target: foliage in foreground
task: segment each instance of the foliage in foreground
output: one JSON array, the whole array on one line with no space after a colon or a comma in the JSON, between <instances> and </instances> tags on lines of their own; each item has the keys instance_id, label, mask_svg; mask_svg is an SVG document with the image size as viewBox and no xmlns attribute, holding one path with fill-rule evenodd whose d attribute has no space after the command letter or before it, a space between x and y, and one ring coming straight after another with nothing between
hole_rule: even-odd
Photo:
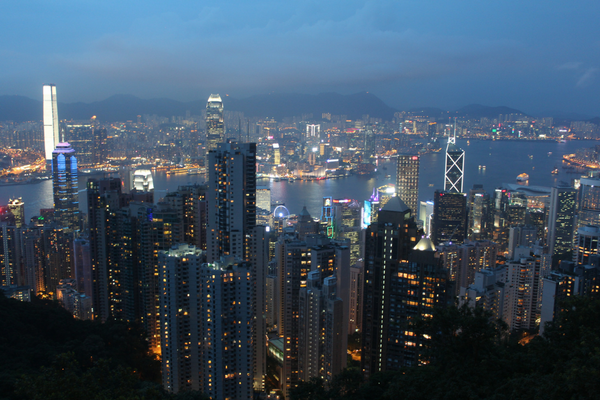
<instances>
[{"instance_id":1,"label":"foliage in foreground","mask_svg":"<svg viewBox=\"0 0 600 400\"><path fill-rule=\"evenodd\" d=\"M30 303L5 298L0 291L0 380L0 399L84 399L88 400L113 399L172 399L189 400L202 398L198 393L186 393L179 396L166 395L160 384L161 377L160 362L150 354L143 329L139 326L113 321L105 323L77 320L55 302L35 299Z\"/></svg>"},{"instance_id":2,"label":"foliage in foreground","mask_svg":"<svg viewBox=\"0 0 600 400\"><path fill-rule=\"evenodd\" d=\"M334 379L327 387L319 378L303 383L291 393L291 400L325 400L400 399L412 400L441 399L569 399L596 398L600 392L600 300L580 297L569 300L554 322L546 328L544 337L537 337L523 346L508 336L504 324L490 320L489 315L481 310L453 307L436 310L431 321L419 321L416 328L432 337L430 350L425 355L430 363L424 366L376 374L365 382L359 371L345 371Z\"/></svg>"}]
</instances>

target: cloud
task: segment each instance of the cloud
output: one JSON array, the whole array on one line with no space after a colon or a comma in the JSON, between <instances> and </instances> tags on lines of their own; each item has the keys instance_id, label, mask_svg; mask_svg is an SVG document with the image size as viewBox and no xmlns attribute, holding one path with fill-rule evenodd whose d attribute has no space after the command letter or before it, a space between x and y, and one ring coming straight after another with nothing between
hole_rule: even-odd
<instances>
[{"instance_id":1,"label":"cloud","mask_svg":"<svg viewBox=\"0 0 600 400\"><path fill-rule=\"evenodd\" d=\"M588 67L578 80L576 84L577 87L584 87L589 86L592 82L595 76L598 71L598 68L592 67Z\"/></svg>"},{"instance_id":2,"label":"cloud","mask_svg":"<svg viewBox=\"0 0 600 400\"><path fill-rule=\"evenodd\" d=\"M555 68L558 70L575 70L579 69L582 65L582 63L580 62L567 62L565 63L560 65Z\"/></svg>"},{"instance_id":3,"label":"cloud","mask_svg":"<svg viewBox=\"0 0 600 400\"><path fill-rule=\"evenodd\" d=\"M450 76L489 73L523 61L518 61L522 53L517 42L498 40L489 40L452 34L438 34L404 27L398 6L393 3L383 4L368 2L341 16L315 13L310 4L299 10L275 17L257 17L256 21L245 21L240 12L231 14L223 7L206 8L186 19L174 13L159 14L136 20L128 31L108 34L94 41L81 52L59 55L54 58L55 66L69 73L109 81L113 86L124 85L136 88L155 83L175 90L236 90L240 91L293 90L310 88L359 87L410 80L438 79Z\"/></svg>"}]
</instances>

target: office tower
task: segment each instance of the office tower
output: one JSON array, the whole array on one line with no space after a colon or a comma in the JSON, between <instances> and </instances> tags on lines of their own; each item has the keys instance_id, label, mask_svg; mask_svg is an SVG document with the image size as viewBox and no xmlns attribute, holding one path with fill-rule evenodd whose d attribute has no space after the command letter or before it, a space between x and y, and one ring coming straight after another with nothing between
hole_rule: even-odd
<instances>
[{"instance_id":1,"label":"office tower","mask_svg":"<svg viewBox=\"0 0 600 400\"><path fill-rule=\"evenodd\" d=\"M444 191L452 193L463 193L464 177L464 170L465 152L456 145L456 139L455 137L456 129L453 137L449 137L446 150L445 176L444 181Z\"/></svg>"},{"instance_id":2,"label":"office tower","mask_svg":"<svg viewBox=\"0 0 600 400\"><path fill-rule=\"evenodd\" d=\"M467 199L465 194L456 192L444 192L436 191L434 194L434 210L432 228L432 242L437 245L444 242L461 243L465 240L466 235L467 215Z\"/></svg>"},{"instance_id":3,"label":"office tower","mask_svg":"<svg viewBox=\"0 0 600 400\"><path fill-rule=\"evenodd\" d=\"M343 347L343 336L347 336L347 329L344 323L343 310L343 301L336 294L337 281L335 277L328 277L321 280L319 271L311 271L308 276L307 286L300 289L299 298L299 322L300 330L298 336L298 354L299 380L308 381L314 377L323 378L330 382L333 377L341 372L346 365L347 349Z\"/></svg>"},{"instance_id":4,"label":"office tower","mask_svg":"<svg viewBox=\"0 0 600 400\"><path fill-rule=\"evenodd\" d=\"M408 208L398 197L393 197L379 213L379 219L367 229L365 246L362 336L362 352L361 367L366 378L378 372L396 370L406 366L419 366L419 355L424 340L414 332L409 323L411 319L430 316L435 305L445 303L445 291L447 275L436 255L435 249L429 239L423 238L419 241L417 225Z\"/></svg>"},{"instance_id":5,"label":"office tower","mask_svg":"<svg viewBox=\"0 0 600 400\"><path fill-rule=\"evenodd\" d=\"M448 271L450 280L454 282L454 290L453 294L458 294L461 288L466 288L474 283L476 273L483 269L491 269L495 267L498 254L498 244L487 240L479 241L467 241L462 244L451 244L447 242L436 246L439 256L442 261L444 268Z\"/></svg>"},{"instance_id":6,"label":"office tower","mask_svg":"<svg viewBox=\"0 0 600 400\"><path fill-rule=\"evenodd\" d=\"M551 191L548 221L548 246L552 255L556 255L560 257L567 255L573 250L574 219L575 213L577 192L574 188L568 187L553 187Z\"/></svg>"},{"instance_id":7,"label":"office tower","mask_svg":"<svg viewBox=\"0 0 600 400\"><path fill-rule=\"evenodd\" d=\"M214 399L251 399L253 394L253 324L252 303L253 281L250 269L245 263L217 261L209 264L203 263L200 250L188 245L180 245L159 254L160 276L160 302L163 379L164 389L175 393L187 390L198 390Z\"/></svg>"},{"instance_id":8,"label":"office tower","mask_svg":"<svg viewBox=\"0 0 600 400\"><path fill-rule=\"evenodd\" d=\"M270 187L264 186L258 186L256 190L256 205L257 209L265 210L270 213L271 211L271 194Z\"/></svg>"},{"instance_id":9,"label":"office tower","mask_svg":"<svg viewBox=\"0 0 600 400\"><path fill-rule=\"evenodd\" d=\"M589 225L578 228L577 232L573 261L579 265L585 265L589 264L590 256L599 254L600 246L600 227L596 226Z\"/></svg>"},{"instance_id":10,"label":"office tower","mask_svg":"<svg viewBox=\"0 0 600 400\"><path fill-rule=\"evenodd\" d=\"M206 110L206 151L207 155L211 151L216 150L218 144L223 142L225 133L223 111L223 103L221 97L217 94L211 94L208 99Z\"/></svg>"},{"instance_id":11,"label":"office tower","mask_svg":"<svg viewBox=\"0 0 600 400\"><path fill-rule=\"evenodd\" d=\"M280 148L278 143L273 143L273 164L277 165L281 164L281 155Z\"/></svg>"},{"instance_id":12,"label":"office tower","mask_svg":"<svg viewBox=\"0 0 600 400\"><path fill-rule=\"evenodd\" d=\"M418 215L418 193L419 169L420 159L418 155L402 155L398 155L397 163L396 194L412 211L413 215Z\"/></svg>"},{"instance_id":13,"label":"office tower","mask_svg":"<svg viewBox=\"0 0 600 400\"><path fill-rule=\"evenodd\" d=\"M52 153L53 192L54 198L54 206L56 222L62 227L71 230L79 230L79 212L77 159L75 156L75 150L71 147L69 143L58 143L56 148Z\"/></svg>"},{"instance_id":14,"label":"office tower","mask_svg":"<svg viewBox=\"0 0 600 400\"><path fill-rule=\"evenodd\" d=\"M67 123L66 122L65 137L65 141L69 142L76 151L79 165L82 166L90 166L93 162L94 139L92 123L88 121L72 121Z\"/></svg>"},{"instance_id":15,"label":"office tower","mask_svg":"<svg viewBox=\"0 0 600 400\"><path fill-rule=\"evenodd\" d=\"M139 191L145 192L149 192L154 190L153 179L151 171L146 169L139 169L134 172L133 177L133 188Z\"/></svg>"},{"instance_id":16,"label":"office tower","mask_svg":"<svg viewBox=\"0 0 600 400\"><path fill-rule=\"evenodd\" d=\"M337 234L341 223L341 216L338 208L335 204L334 206L332 197L323 197L323 203L321 217L321 221L325 229L327 237L332 238L337 238Z\"/></svg>"},{"instance_id":17,"label":"office tower","mask_svg":"<svg viewBox=\"0 0 600 400\"><path fill-rule=\"evenodd\" d=\"M53 158L53 152L56 146L60 143L59 122L57 110L56 86L53 84L43 85L43 113L44 135L44 144L46 161L49 165Z\"/></svg>"},{"instance_id":18,"label":"office tower","mask_svg":"<svg viewBox=\"0 0 600 400\"><path fill-rule=\"evenodd\" d=\"M15 199L10 199L8 203L8 208L9 210L15 218L15 226L20 229L24 224L24 203L20 197Z\"/></svg>"},{"instance_id":19,"label":"office tower","mask_svg":"<svg viewBox=\"0 0 600 400\"><path fill-rule=\"evenodd\" d=\"M245 260L246 256L245 239L256 225L256 143L239 144L234 142L218 143L216 150L209 152L208 209L208 222L207 229L208 233L207 254L209 262L220 259L221 256L234 256Z\"/></svg>"},{"instance_id":20,"label":"office tower","mask_svg":"<svg viewBox=\"0 0 600 400\"><path fill-rule=\"evenodd\" d=\"M591 225L600 226L600 179L596 177L588 177L580 179L578 202L578 208L577 229L587 225Z\"/></svg>"},{"instance_id":21,"label":"office tower","mask_svg":"<svg viewBox=\"0 0 600 400\"><path fill-rule=\"evenodd\" d=\"M525 330L537 328L537 320L540 316L540 307L542 292L542 280L545 275L548 268L547 263L542 256L533 254L530 248L522 247L518 247L515 251L512 261L506 263L506 277L505 292L506 300L503 319L508 326L510 330Z\"/></svg>"},{"instance_id":22,"label":"office tower","mask_svg":"<svg viewBox=\"0 0 600 400\"><path fill-rule=\"evenodd\" d=\"M493 224L491 205L489 194L487 194L482 185L474 185L472 189L469 191L468 204L468 236L470 240L491 239L492 236Z\"/></svg>"}]
</instances>

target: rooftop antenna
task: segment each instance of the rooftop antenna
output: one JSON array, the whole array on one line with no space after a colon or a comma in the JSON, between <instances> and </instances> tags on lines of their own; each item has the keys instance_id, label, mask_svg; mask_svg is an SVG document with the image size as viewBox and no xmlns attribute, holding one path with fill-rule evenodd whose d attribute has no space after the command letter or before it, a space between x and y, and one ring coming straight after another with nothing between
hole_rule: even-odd
<instances>
[{"instance_id":1,"label":"rooftop antenna","mask_svg":"<svg viewBox=\"0 0 600 400\"><path fill-rule=\"evenodd\" d=\"M454 117L454 130L453 137L449 138L449 143L454 144L456 143L456 117Z\"/></svg>"}]
</instances>

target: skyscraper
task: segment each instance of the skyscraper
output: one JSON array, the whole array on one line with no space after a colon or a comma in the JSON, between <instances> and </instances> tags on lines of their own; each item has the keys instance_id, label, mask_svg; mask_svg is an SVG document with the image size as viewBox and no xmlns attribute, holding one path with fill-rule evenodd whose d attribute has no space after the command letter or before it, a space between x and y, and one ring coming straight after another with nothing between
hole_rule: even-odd
<instances>
[{"instance_id":1,"label":"skyscraper","mask_svg":"<svg viewBox=\"0 0 600 400\"><path fill-rule=\"evenodd\" d=\"M222 143L224 140L224 134L225 132L224 127L223 104L221 97L217 94L211 94L208 100L206 110L206 151L207 155L211 151L216 150L218 143Z\"/></svg>"},{"instance_id":2,"label":"skyscraper","mask_svg":"<svg viewBox=\"0 0 600 400\"><path fill-rule=\"evenodd\" d=\"M217 260L224 256L234 256L246 260L246 237L256 225L256 143L250 143L240 144L235 142L218 143L217 148L209 153L209 175L207 200L208 204L207 247L207 258L209 262Z\"/></svg>"},{"instance_id":3,"label":"skyscraper","mask_svg":"<svg viewBox=\"0 0 600 400\"><path fill-rule=\"evenodd\" d=\"M214 399L251 399L253 392L253 312L252 296L254 283L248 264L236 262L231 259L203 264L201 251L193 246L180 245L159 253L160 277L160 319L162 350L163 384L166 390L173 392L188 390L199 390Z\"/></svg>"},{"instance_id":4,"label":"skyscraper","mask_svg":"<svg viewBox=\"0 0 600 400\"><path fill-rule=\"evenodd\" d=\"M79 220L78 181L77 160L75 156L75 150L71 147L69 143L58 143L52 154L53 189L54 201L54 208L57 221L61 227L77 231Z\"/></svg>"},{"instance_id":5,"label":"skyscraper","mask_svg":"<svg viewBox=\"0 0 600 400\"><path fill-rule=\"evenodd\" d=\"M571 187L553 187L551 191L548 221L548 245L551 255L563 255L573 251L574 219L576 205L577 191Z\"/></svg>"},{"instance_id":6,"label":"skyscraper","mask_svg":"<svg viewBox=\"0 0 600 400\"><path fill-rule=\"evenodd\" d=\"M56 86L53 84L43 85L43 113L44 135L44 141L45 155L47 163L50 163L52 159L52 154L56 145L60 142L59 127L59 123L57 109Z\"/></svg>"},{"instance_id":7,"label":"skyscraper","mask_svg":"<svg viewBox=\"0 0 600 400\"><path fill-rule=\"evenodd\" d=\"M455 135L453 137L449 137L446 150L445 176L444 181L444 190L448 192L456 192L461 193L463 192L464 178L464 167L465 151L456 146L456 140Z\"/></svg>"},{"instance_id":8,"label":"skyscraper","mask_svg":"<svg viewBox=\"0 0 600 400\"><path fill-rule=\"evenodd\" d=\"M420 159L418 155L412 155L403 154L398 155L397 164L396 195L410 208L413 215L418 216L418 193L419 169Z\"/></svg>"},{"instance_id":9,"label":"skyscraper","mask_svg":"<svg viewBox=\"0 0 600 400\"><path fill-rule=\"evenodd\" d=\"M14 215L15 219L15 226L20 229L24 224L24 203L20 197L19 198L11 199L9 200L8 207L9 211Z\"/></svg>"},{"instance_id":10,"label":"skyscraper","mask_svg":"<svg viewBox=\"0 0 600 400\"><path fill-rule=\"evenodd\" d=\"M436 245L446 242L462 243L466 237L467 227L467 199L465 194L457 192L444 192L436 191L434 194L434 210L432 228L432 242Z\"/></svg>"},{"instance_id":11,"label":"skyscraper","mask_svg":"<svg viewBox=\"0 0 600 400\"><path fill-rule=\"evenodd\" d=\"M398 197L393 197L380 212L378 221L370 225L366 233L364 265L363 314L362 329L362 355L361 364L364 375L368 377L378 372L396 370L402 367L419 365L419 356L425 339L417 334L409 323L411 319L430 316L434 305L445 302L445 291L447 275L430 240L425 237L418 241L417 225L408 208Z\"/></svg>"}]
</instances>

